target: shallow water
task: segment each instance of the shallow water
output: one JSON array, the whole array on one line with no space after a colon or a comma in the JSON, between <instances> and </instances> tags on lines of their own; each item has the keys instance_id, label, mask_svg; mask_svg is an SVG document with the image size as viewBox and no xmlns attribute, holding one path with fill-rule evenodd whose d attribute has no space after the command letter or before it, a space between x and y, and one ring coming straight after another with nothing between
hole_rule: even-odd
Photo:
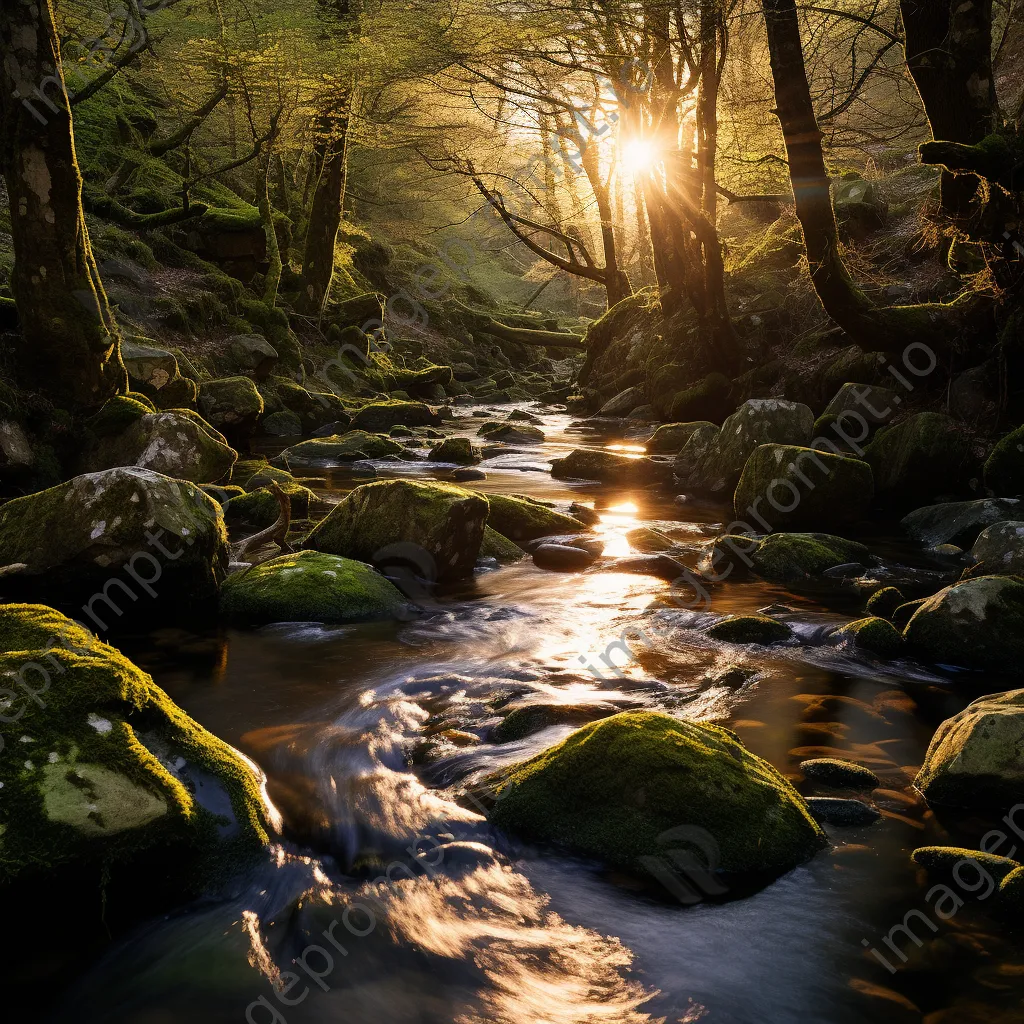
<instances>
[{"instance_id":1,"label":"shallow water","mask_svg":"<svg viewBox=\"0 0 1024 1024\"><path fill-rule=\"evenodd\" d=\"M124 647L193 717L261 764L286 827L272 859L222 897L143 925L88 968L50 1018L159 1024L237 1021L553 1022L697 1021L728 1024L921 1020L908 1001L939 1022L1024 1020L1024 946L980 903L968 903L947 921L936 918L908 854L917 846L970 839L978 824L939 822L910 786L936 724L982 691L1006 688L999 680L946 674L908 661L883 664L839 649L828 639L832 628L857 616L865 594L851 583L812 597L762 583L725 582L698 610L673 604L665 581L622 573L552 574L527 560L433 595L427 615L412 622L338 627L287 623L252 632L166 630L125 640ZM799 760L828 753L851 757L879 774L881 821L864 828L828 828L831 847L755 895L690 905L560 851L522 846L494 832L460 795L487 771L556 742L570 727L553 727L514 743L489 742L500 706L510 701L587 705L596 717L623 708L653 708L728 725L757 753L794 778ZM546 443L483 463L488 478L472 487L596 506L609 555L629 552L624 531L645 524L670 533L694 565L701 544L727 524L727 511L645 491L555 481L546 470L551 460L583 445L637 445L637 438L575 427L566 415L543 414ZM770 650L714 643L700 629L716 617L782 603L799 640ZM886 559L877 576L923 587L941 571L902 543L890 523L868 541ZM907 960L894 975L869 952L913 908L935 924L916 928L923 945L901 941ZM650 643L616 641L664 606L671 626ZM381 474L447 477L449 470L420 463L376 463ZM359 480L332 468L321 493L336 500ZM474 436L479 419L458 431Z\"/></svg>"}]
</instances>

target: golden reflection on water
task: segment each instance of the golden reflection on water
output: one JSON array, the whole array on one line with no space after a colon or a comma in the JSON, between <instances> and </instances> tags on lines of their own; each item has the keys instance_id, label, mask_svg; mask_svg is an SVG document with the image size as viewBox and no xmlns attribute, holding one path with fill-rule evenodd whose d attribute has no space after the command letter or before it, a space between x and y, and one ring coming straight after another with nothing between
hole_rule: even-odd
<instances>
[{"instance_id":1,"label":"golden reflection on water","mask_svg":"<svg viewBox=\"0 0 1024 1024\"><path fill-rule=\"evenodd\" d=\"M628 458L640 458L646 455L646 449L643 445L618 443L606 445L604 450L614 452Z\"/></svg>"},{"instance_id":2,"label":"golden reflection on water","mask_svg":"<svg viewBox=\"0 0 1024 1024\"><path fill-rule=\"evenodd\" d=\"M598 536L605 544L604 556L615 557L628 555L633 552L624 534L639 526L638 507L634 502L627 501L609 507L600 511L600 523L594 528Z\"/></svg>"}]
</instances>

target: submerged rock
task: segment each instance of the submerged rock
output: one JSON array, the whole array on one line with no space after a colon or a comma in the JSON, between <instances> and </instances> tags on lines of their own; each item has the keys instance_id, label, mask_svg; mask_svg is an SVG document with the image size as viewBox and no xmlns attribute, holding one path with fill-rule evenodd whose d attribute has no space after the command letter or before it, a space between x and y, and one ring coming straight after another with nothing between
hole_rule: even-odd
<instances>
[{"instance_id":1,"label":"submerged rock","mask_svg":"<svg viewBox=\"0 0 1024 1024\"><path fill-rule=\"evenodd\" d=\"M307 537L304 547L379 565L386 565L395 560L411 564L418 575L430 582L457 579L471 575L482 543L488 512L488 501L475 493L448 484L415 482L407 480L388 480L363 485L351 491Z\"/></svg>"},{"instance_id":2,"label":"submerged rock","mask_svg":"<svg viewBox=\"0 0 1024 1024\"><path fill-rule=\"evenodd\" d=\"M737 615L728 617L714 624L707 630L707 634L716 639L735 644L754 644L765 646L790 639L792 631L788 625L767 615Z\"/></svg>"},{"instance_id":3,"label":"submerged rock","mask_svg":"<svg viewBox=\"0 0 1024 1024\"><path fill-rule=\"evenodd\" d=\"M585 479L620 485L640 485L670 482L672 473L671 464L643 457L635 458L600 450L576 449L567 456L552 461L552 476L556 479Z\"/></svg>"},{"instance_id":4,"label":"submerged rock","mask_svg":"<svg viewBox=\"0 0 1024 1024\"><path fill-rule=\"evenodd\" d=\"M111 887L130 886L134 905L141 904L168 879L172 890L182 900L243 867L266 847L272 814L261 797L262 778L250 762L188 717L148 676L117 651L53 609L37 605L0 605L0 672L15 676L30 664L42 671L32 674L33 687L42 692L46 675L53 677L44 701L18 696L18 731L27 741L0 760L3 799L0 880L22 886L44 885L51 893L65 883L79 885L81 868L103 870Z\"/></svg>"},{"instance_id":5,"label":"submerged rock","mask_svg":"<svg viewBox=\"0 0 1024 1024\"><path fill-rule=\"evenodd\" d=\"M391 582L365 563L315 551L308 550L277 557L230 576L225 580L221 593L221 609L227 620L234 624L254 626L287 621L341 623L406 617L409 606L404 596Z\"/></svg>"},{"instance_id":6,"label":"submerged rock","mask_svg":"<svg viewBox=\"0 0 1024 1024\"><path fill-rule=\"evenodd\" d=\"M708 420L683 423L673 423L660 425L652 436L644 444L648 454L675 454L681 451L695 432L703 428L711 427L716 434L719 428Z\"/></svg>"},{"instance_id":7,"label":"submerged rock","mask_svg":"<svg viewBox=\"0 0 1024 1024\"><path fill-rule=\"evenodd\" d=\"M915 610L904 631L904 637L924 656L935 662L1017 675L1024 673L1024 581L1016 577L1000 576L983 576L950 586L922 602Z\"/></svg>"},{"instance_id":8,"label":"submerged rock","mask_svg":"<svg viewBox=\"0 0 1024 1024\"><path fill-rule=\"evenodd\" d=\"M710 859L714 870L729 875L776 877L812 856L826 841L799 794L772 766L749 752L729 730L649 712L625 712L586 726L531 759L500 772L491 779L498 798L490 815L495 824L529 838L557 843L620 868L659 877L671 871L669 858L679 842L684 849L696 830L706 842L705 863ZM675 833L682 823L688 827L685 835Z\"/></svg>"},{"instance_id":9,"label":"submerged rock","mask_svg":"<svg viewBox=\"0 0 1024 1024\"><path fill-rule=\"evenodd\" d=\"M492 494L482 495L490 505L486 524L517 543L533 540L543 537L586 529L584 524L573 517L557 511L523 495Z\"/></svg>"},{"instance_id":10,"label":"submerged rock","mask_svg":"<svg viewBox=\"0 0 1024 1024\"><path fill-rule=\"evenodd\" d=\"M819 822L840 826L854 827L872 824L882 816L876 808L857 800L834 797L807 797L806 801L811 813Z\"/></svg>"},{"instance_id":11,"label":"submerged rock","mask_svg":"<svg viewBox=\"0 0 1024 1024\"><path fill-rule=\"evenodd\" d=\"M155 620L155 603L173 611L196 610L215 598L227 564L227 540L220 505L195 485L140 468L117 468L73 478L52 488L10 501L0 508L0 565L21 564L24 568L0 579L0 592L10 596L43 597L107 630L124 615Z\"/></svg>"},{"instance_id":12,"label":"submerged rock","mask_svg":"<svg viewBox=\"0 0 1024 1024\"><path fill-rule=\"evenodd\" d=\"M98 435L81 460L83 472L93 472L124 466L139 466L172 477L197 483L213 483L228 477L237 456L221 434L194 412L186 410L150 413L133 400L120 396L107 402L92 425ZM142 411L119 430L116 425L135 411L134 407Z\"/></svg>"},{"instance_id":13,"label":"submerged rock","mask_svg":"<svg viewBox=\"0 0 1024 1024\"><path fill-rule=\"evenodd\" d=\"M976 809L1004 810L1020 802L1024 786L1024 759L1019 755L1024 746L1024 691L1020 689L979 698L939 726L931 740L921 769L914 783L930 804Z\"/></svg>"},{"instance_id":14,"label":"submerged rock","mask_svg":"<svg viewBox=\"0 0 1024 1024\"><path fill-rule=\"evenodd\" d=\"M369 433L361 430L353 430L340 435L310 439L291 446L282 452L281 457L286 463L351 462L369 459L378 459L390 455L404 454L404 447L385 435Z\"/></svg>"},{"instance_id":15,"label":"submerged rock","mask_svg":"<svg viewBox=\"0 0 1024 1024\"><path fill-rule=\"evenodd\" d=\"M1024 515L1024 508L1019 501L1002 499L981 499L972 501L941 503L913 510L902 519L901 524L912 539L931 549L950 543L963 547L971 545L985 528L1001 521L1013 519L1019 513Z\"/></svg>"},{"instance_id":16,"label":"submerged rock","mask_svg":"<svg viewBox=\"0 0 1024 1024\"><path fill-rule=\"evenodd\" d=\"M870 769L855 763L835 758L822 757L805 760L798 767L805 777L821 784L837 788L870 789L877 788L880 784L878 777Z\"/></svg>"},{"instance_id":17,"label":"submerged rock","mask_svg":"<svg viewBox=\"0 0 1024 1024\"><path fill-rule=\"evenodd\" d=\"M441 419L426 405L420 402L390 401L369 404L352 415L351 428L372 433L381 433L396 425L402 425L411 427L424 426L440 426Z\"/></svg>"},{"instance_id":18,"label":"submerged rock","mask_svg":"<svg viewBox=\"0 0 1024 1024\"><path fill-rule=\"evenodd\" d=\"M737 517L756 516L767 520L773 530L786 530L801 526L828 526L857 521L864 517L870 506L873 495L872 471L867 464L859 460L802 447L772 444L758 446L746 461L734 494L734 506Z\"/></svg>"}]
</instances>

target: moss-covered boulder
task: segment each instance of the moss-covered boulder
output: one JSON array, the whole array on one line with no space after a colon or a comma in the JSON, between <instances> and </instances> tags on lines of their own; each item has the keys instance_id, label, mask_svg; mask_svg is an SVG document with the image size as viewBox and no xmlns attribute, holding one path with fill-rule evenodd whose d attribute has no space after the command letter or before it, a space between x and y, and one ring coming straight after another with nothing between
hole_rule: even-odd
<instances>
[{"instance_id":1,"label":"moss-covered boulder","mask_svg":"<svg viewBox=\"0 0 1024 1024\"><path fill-rule=\"evenodd\" d=\"M1024 521L1006 521L994 524L986 529L979 535L969 555L974 563L971 575L986 575L999 574L1024 576Z\"/></svg>"},{"instance_id":2,"label":"moss-covered boulder","mask_svg":"<svg viewBox=\"0 0 1024 1024\"><path fill-rule=\"evenodd\" d=\"M514 542L525 542L552 535L578 532L587 528L580 520L551 508L523 495L481 494L489 503L487 525Z\"/></svg>"},{"instance_id":3,"label":"moss-covered boulder","mask_svg":"<svg viewBox=\"0 0 1024 1024\"><path fill-rule=\"evenodd\" d=\"M728 643L741 644L754 644L765 646L792 638L792 631L787 624L769 616L758 614L728 616L708 627L707 634L712 637Z\"/></svg>"},{"instance_id":4,"label":"moss-covered boulder","mask_svg":"<svg viewBox=\"0 0 1024 1024\"><path fill-rule=\"evenodd\" d=\"M575 479L596 480L604 483L627 486L637 486L670 482L672 475L671 464L642 457L633 458L603 450L576 449L567 456L552 461L552 476L556 479Z\"/></svg>"},{"instance_id":5,"label":"moss-covered boulder","mask_svg":"<svg viewBox=\"0 0 1024 1024\"><path fill-rule=\"evenodd\" d=\"M928 846L915 849L911 855L911 861L923 868L934 878L949 879L959 864L972 861L980 866L998 883L1002 882L1010 873L1022 867L1018 862L1010 858L967 848L939 846Z\"/></svg>"},{"instance_id":6,"label":"moss-covered boulder","mask_svg":"<svg viewBox=\"0 0 1024 1024\"><path fill-rule=\"evenodd\" d=\"M0 508L0 566L18 564L21 568L0 578L0 595L45 600L104 630L129 617L159 622L157 606L172 615L198 610L215 598L227 564L226 534L220 505L195 485L134 466L81 475L52 488L10 501Z\"/></svg>"},{"instance_id":7,"label":"moss-covered boulder","mask_svg":"<svg viewBox=\"0 0 1024 1024\"><path fill-rule=\"evenodd\" d=\"M806 778L822 785L838 788L873 789L880 785L880 781L874 772L864 766L838 758L823 757L804 760L800 763L799 768Z\"/></svg>"},{"instance_id":8,"label":"moss-covered boulder","mask_svg":"<svg viewBox=\"0 0 1024 1024\"><path fill-rule=\"evenodd\" d=\"M803 447L769 444L757 447L746 461L734 495L734 507L738 519L757 514L769 522L773 530L787 530L804 526L825 527L858 521L868 512L873 495L872 471L867 464L859 460Z\"/></svg>"},{"instance_id":9,"label":"moss-covered boulder","mask_svg":"<svg viewBox=\"0 0 1024 1024\"><path fill-rule=\"evenodd\" d=\"M419 402L397 401L371 403L353 414L351 425L353 429L372 433L385 432L395 425L414 426L440 426L441 418L426 405Z\"/></svg>"},{"instance_id":10,"label":"moss-covered boulder","mask_svg":"<svg viewBox=\"0 0 1024 1024\"><path fill-rule=\"evenodd\" d=\"M873 470L876 493L898 507L913 506L938 494L956 491L964 484L968 475L970 454L963 427L946 415L933 412L921 412L899 423L882 429L865 449L865 458Z\"/></svg>"},{"instance_id":11,"label":"moss-covered boulder","mask_svg":"<svg viewBox=\"0 0 1024 1024\"><path fill-rule=\"evenodd\" d=\"M292 621L338 623L401 618L408 614L408 603L398 588L369 565L358 561L310 550L285 554L228 577L221 590L221 610L228 622L238 625L256 626L274 622Z\"/></svg>"},{"instance_id":12,"label":"moss-covered boulder","mask_svg":"<svg viewBox=\"0 0 1024 1024\"><path fill-rule=\"evenodd\" d=\"M974 543L981 531L992 524L1024 515L1024 508L1019 501L1012 499L980 499L969 501L940 503L919 508L907 514L900 523L912 539L929 548L935 548L945 544L955 544L961 547L967 547Z\"/></svg>"},{"instance_id":13,"label":"moss-covered boulder","mask_svg":"<svg viewBox=\"0 0 1024 1024\"><path fill-rule=\"evenodd\" d=\"M223 341L222 347L231 369L238 373L250 376L257 380L265 380L274 369L280 358L277 349L261 335L249 333L230 336Z\"/></svg>"},{"instance_id":14,"label":"moss-covered boulder","mask_svg":"<svg viewBox=\"0 0 1024 1024\"><path fill-rule=\"evenodd\" d=\"M546 437L540 428L524 423L498 423L485 423L478 430L479 435L485 437L490 442L500 442L510 444L535 444L542 443Z\"/></svg>"},{"instance_id":15,"label":"moss-covered boulder","mask_svg":"<svg viewBox=\"0 0 1024 1024\"><path fill-rule=\"evenodd\" d=\"M648 454L675 454L681 451L694 433L701 428L712 427L717 434L717 427L709 421L704 420L684 423L670 423L659 426L651 437L644 443Z\"/></svg>"},{"instance_id":16,"label":"moss-covered boulder","mask_svg":"<svg viewBox=\"0 0 1024 1024\"><path fill-rule=\"evenodd\" d=\"M729 730L649 712L626 712L583 727L555 746L491 779L499 796L490 817L499 826L533 839L557 843L630 872L657 874L679 843L693 838L693 830L701 829L711 851L705 849L704 858L714 857L716 870L728 876L775 877L804 861L827 843L799 794L772 766L749 752ZM681 824L688 826L686 837L672 834Z\"/></svg>"},{"instance_id":17,"label":"moss-covered boulder","mask_svg":"<svg viewBox=\"0 0 1024 1024\"><path fill-rule=\"evenodd\" d=\"M126 406L139 404L122 397L107 402L100 413L98 426L103 430L88 447L81 460L81 468L85 473L125 466L139 466L167 476L199 483L213 483L228 477L237 457L236 452L226 444L225 438L197 415L188 411L146 412L132 420L119 433L114 430L117 414L124 414ZM117 410L107 411L113 402L119 406Z\"/></svg>"},{"instance_id":18,"label":"moss-covered boulder","mask_svg":"<svg viewBox=\"0 0 1024 1024\"><path fill-rule=\"evenodd\" d=\"M288 447L280 455L288 465L295 464L329 462L348 462L403 454L405 450L401 445L386 435L369 433L361 430L353 430L341 435L310 439Z\"/></svg>"},{"instance_id":19,"label":"moss-covered boulder","mask_svg":"<svg viewBox=\"0 0 1024 1024\"><path fill-rule=\"evenodd\" d=\"M710 452L716 447L720 428L708 423L698 427L689 437L681 450L677 453L673 462L673 473L676 480L685 486L686 482L695 478L699 467L703 465Z\"/></svg>"},{"instance_id":20,"label":"moss-covered boulder","mask_svg":"<svg viewBox=\"0 0 1024 1024\"><path fill-rule=\"evenodd\" d=\"M1024 790L1024 759L1020 756L1024 745L1024 689L980 697L938 727L930 743L921 769L914 784L931 804L957 807L1001 810L1021 802L1021 794Z\"/></svg>"},{"instance_id":21,"label":"moss-covered boulder","mask_svg":"<svg viewBox=\"0 0 1024 1024\"><path fill-rule=\"evenodd\" d=\"M796 582L819 577L829 569L851 563L870 564L873 560L868 549L862 544L827 534L809 533L777 533L763 538L735 535L725 535L715 539L700 567L714 579L739 578L747 570L773 582Z\"/></svg>"},{"instance_id":22,"label":"moss-covered boulder","mask_svg":"<svg viewBox=\"0 0 1024 1024\"><path fill-rule=\"evenodd\" d=\"M421 577L438 582L466 577L472 573L481 545L488 513L487 499L452 485L436 483L429 484L405 480L377 481L357 487L318 524L306 539L304 547L375 564L389 564L389 559L411 563Z\"/></svg>"},{"instance_id":23,"label":"moss-covered boulder","mask_svg":"<svg viewBox=\"0 0 1024 1024\"><path fill-rule=\"evenodd\" d=\"M753 399L746 402L727 418L701 458L693 458L693 452L688 453L689 443L677 459L676 475L687 490L713 496L726 496L734 492L746 462L757 447L769 443L804 446L810 443L814 419L812 411L806 405L777 399Z\"/></svg>"},{"instance_id":24,"label":"moss-covered boulder","mask_svg":"<svg viewBox=\"0 0 1024 1024\"><path fill-rule=\"evenodd\" d=\"M736 408L729 379L722 373L716 372L708 375L701 381L674 393L671 398L658 402L670 419L682 422L704 420L720 423Z\"/></svg>"},{"instance_id":25,"label":"moss-covered boulder","mask_svg":"<svg viewBox=\"0 0 1024 1024\"><path fill-rule=\"evenodd\" d=\"M281 410L264 417L261 424L262 433L272 436L287 437L301 436L304 432L302 422L299 415L289 410Z\"/></svg>"},{"instance_id":26,"label":"moss-covered boulder","mask_svg":"<svg viewBox=\"0 0 1024 1024\"><path fill-rule=\"evenodd\" d=\"M999 496L1009 497L1024 495L1024 425L1003 437L995 446L989 455L984 465L984 485Z\"/></svg>"},{"instance_id":27,"label":"moss-covered boulder","mask_svg":"<svg viewBox=\"0 0 1024 1024\"><path fill-rule=\"evenodd\" d=\"M512 541L493 528L486 526L479 553L479 558L492 558L502 563L511 563L519 561L526 557L526 552Z\"/></svg>"},{"instance_id":28,"label":"moss-covered boulder","mask_svg":"<svg viewBox=\"0 0 1024 1024\"><path fill-rule=\"evenodd\" d=\"M903 639L900 632L886 619L875 616L869 616L844 625L835 632L836 639L857 649L866 651L884 658L898 657L903 647Z\"/></svg>"},{"instance_id":29,"label":"moss-covered boulder","mask_svg":"<svg viewBox=\"0 0 1024 1024\"><path fill-rule=\"evenodd\" d=\"M260 487L229 498L223 504L224 516L233 536L236 526L251 527L256 530L262 530L274 524L280 515L281 507L277 498L267 487ZM280 485L289 499L292 518L304 518L308 515L310 504L316 500L315 493L296 483Z\"/></svg>"},{"instance_id":30,"label":"moss-covered boulder","mask_svg":"<svg viewBox=\"0 0 1024 1024\"><path fill-rule=\"evenodd\" d=\"M883 587L875 592L867 601L865 609L870 616L882 618L891 622L897 609L907 601L904 595L897 587Z\"/></svg>"},{"instance_id":31,"label":"moss-covered boulder","mask_svg":"<svg viewBox=\"0 0 1024 1024\"><path fill-rule=\"evenodd\" d=\"M668 536L656 530L641 527L626 532L624 536L632 551L643 553L652 553L668 551L675 547L675 542Z\"/></svg>"},{"instance_id":32,"label":"moss-covered boulder","mask_svg":"<svg viewBox=\"0 0 1024 1024\"><path fill-rule=\"evenodd\" d=\"M903 400L891 389L875 385L851 383L843 383L839 391L830 401L814 425L814 437L824 437L841 444L848 438L856 443L865 440L870 430L889 422Z\"/></svg>"},{"instance_id":33,"label":"moss-covered boulder","mask_svg":"<svg viewBox=\"0 0 1024 1024\"><path fill-rule=\"evenodd\" d=\"M904 637L925 657L934 662L1016 675L1024 674L1024 579L1007 576L983 576L948 587L919 604L904 631Z\"/></svg>"},{"instance_id":34,"label":"moss-covered boulder","mask_svg":"<svg viewBox=\"0 0 1024 1024\"><path fill-rule=\"evenodd\" d=\"M46 887L51 893L91 868L114 889L127 886L136 907L173 879L172 891L183 899L226 877L259 855L268 842L270 813L261 797L262 780L251 763L191 719L132 662L66 617L43 605L0 605L0 671L6 676L24 676L37 699L18 693L6 713L18 722L19 748L0 759L0 883Z\"/></svg>"},{"instance_id":35,"label":"moss-covered boulder","mask_svg":"<svg viewBox=\"0 0 1024 1024\"><path fill-rule=\"evenodd\" d=\"M96 437L105 438L117 436L144 416L157 411L156 407L148 397L135 391L115 396L106 401L99 411L87 421L88 428Z\"/></svg>"},{"instance_id":36,"label":"moss-covered boulder","mask_svg":"<svg viewBox=\"0 0 1024 1024\"><path fill-rule=\"evenodd\" d=\"M449 437L431 451L428 457L430 461L460 465L469 465L479 461L479 457L474 450L469 439L461 437Z\"/></svg>"},{"instance_id":37,"label":"moss-covered boulder","mask_svg":"<svg viewBox=\"0 0 1024 1024\"><path fill-rule=\"evenodd\" d=\"M276 377L271 379L279 400L285 409L299 415L304 431L313 431L328 423L340 423L347 427L351 419L341 399L333 394L307 389L286 378Z\"/></svg>"},{"instance_id":38,"label":"moss-covered boulder","mask_svg":"<svg viewBox=\"0 0 1024 1024\"><path fill-rule=\"evenodd\" d=\"M258 421L264 410L264 401L252 380L243 376L233 376L202 383L198 399L199 409L205 419L228 436L237 440L249 438L254 432Z\"/></svg>"}]
</instances>

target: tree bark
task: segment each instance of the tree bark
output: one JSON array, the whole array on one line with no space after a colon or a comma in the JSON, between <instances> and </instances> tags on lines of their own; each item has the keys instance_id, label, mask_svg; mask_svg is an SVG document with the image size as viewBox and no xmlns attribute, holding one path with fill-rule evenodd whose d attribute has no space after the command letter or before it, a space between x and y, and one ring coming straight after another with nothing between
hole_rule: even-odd
<instances>
[{"instance_id":1,"label":"tree bark","mask_svg":"<svg viewBox=\"0 0 1024 1024\"><path fill-rule=\"evenodd\" d=\"M343 215L347 173L347 143L349 118L347 109L343 115L324 119L321 124L322 138L315 149L314 164L317 177L310 208L303 257L302 284L299 305L300 312L319 319L327 299L334 273L335 247Z\"/></svg>"},{"instance_id":2,"label":"tree bark","mask_svg":"<svg viewBox=\"0 0 1024 1024\"><path fill-rule=\"evenodd\" d=\"M993 132L998 123L998 109L992 60L992 0L899 0L904 26L906 62L924 106L934 140L974 145ZM943 173L941 184L942 207L950 214L962 216L977 191L978 181L974 176Z\"/></svg>"},{"instance_id":3,"label":"tree bark","mask_svg":"<svg viewBox=\"0 0 1024 1024\"><path fill-rule=\"evenodd\" d=\"M88 409L128 386L120 354L119 333L94 260L82 207L82 180L75 153L71 113L65 89L50 0L5 0L0 11L0 114L2 118L0 160L10 203L15 264L11 278L23 336L13 355L17 380L20 387L44 393L59 407Z\"/></svg>"}]
</instances>

